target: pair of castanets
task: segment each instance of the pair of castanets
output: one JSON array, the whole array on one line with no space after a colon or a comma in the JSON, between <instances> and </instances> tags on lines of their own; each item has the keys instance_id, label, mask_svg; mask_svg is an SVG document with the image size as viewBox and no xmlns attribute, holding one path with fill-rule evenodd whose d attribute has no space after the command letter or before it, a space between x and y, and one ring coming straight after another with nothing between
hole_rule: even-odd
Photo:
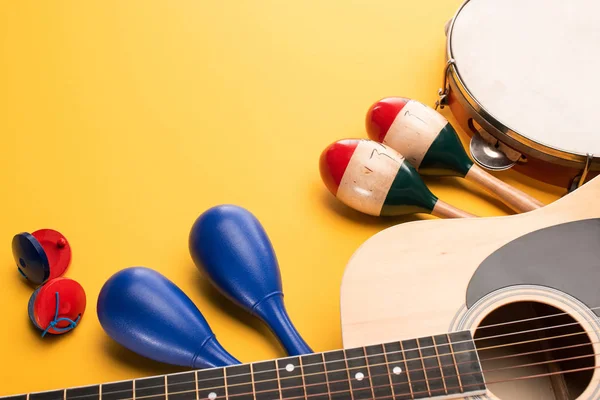
<instances>
[{"instance_id":1,"label":"pair of castanets","mask_svg":"<svg viewBox=\"0 0 600 400\"><path fill-rule=\"evenodd\" d=\"M14 236L12 242L12 253L19 272L28 282L36 287L28 302L28 314L31 321L36 328L42 331L41 336L43 337L47 334L59 335L72 330L79 324L86 308L86 296L83 287L75 280L63 277L70 264L72 256L71 248L66 238L60 233L51 229L42 229L31 233L23 232Z\"/></svg>"},{"instance_id":2,"label":"pair of castanets","mask_svg":"<svg viewBox=\"0 0 600 400\"><path fill-rule=\"evenodd\" d=\"M366 128L369 139L344 139L329 145L322 153L320 159L320 171L322 179L326 186L337 198L348 206L367 214L377 216L400 215L414 213L426 213L445 218L470 217L474 216L439 200L427 187L419 175L461 177L480 185L496 196L516 212L527 212L543 206L539 201L494 177L473 163L466 153L455 130L443 116L433 109L417 101L401 97L390 97L378 101L369 108L366 115Z\"/></svg>"},{"instance_id":3,"label":"pair of castanets","mask_svg":"<svg viewBox=\"0 0 600 400\"><path fill-rule=\"evenodd\" d=\"M144 267L131 267L122 270L111 276L103 286L98 297L97 310L99 321L108 336L125 347L147 358L170 364L194 368L204 368L224 366L241 363L224 349L217 339L205 318L190 298L170 280L155 270ZM208 210L198 217L191 229L188 242L190 254L196 266L223 295L265 323L288 355L299 355L313 352L293 325L284 305L282 284L279 267L272 245L264 229L256 217L244 208L233 205L219 205Z\"/></svg>"}]
</instances>

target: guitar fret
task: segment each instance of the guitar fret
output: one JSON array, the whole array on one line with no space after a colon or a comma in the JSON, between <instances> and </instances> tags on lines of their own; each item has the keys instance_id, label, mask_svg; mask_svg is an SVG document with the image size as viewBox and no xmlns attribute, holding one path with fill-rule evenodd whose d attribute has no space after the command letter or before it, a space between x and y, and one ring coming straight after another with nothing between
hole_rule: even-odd
<instances>
[{"instance_id":1,"label":"guitar fret","mask_svg":"<svg viewBox=\"0 0 600 400\"><path fill-rule=\"evenodd\" d=\"M226 367L223 371L224 379L224 384L225 398L227 399L229 398L228 391L228 382L227 373L227 369Z\"/></svg>"},{"instance_id":2,"label":"guitar fret","mask_svg":"<svg viewBox=\"0 0 600 400\"><path fill-rule=\"evenodd\" d=\"M387 343L383 346L388 360L388 366L390 373L393 391L394 391L394 399L399 400L409 400L414 398L410 384L403 352L401 342L393 342L391 343Z\"/></svg>"},{"instance_id":3,"label":"guitar fret","mask_svg":"<svg viewBox=\"0 0 600 400\"><path fill-rule=\"evenodd\" d=\"M327 387L327 392L330 393L331 393L331 391L328 377L326 371L325 374L325 379ZM321 353L321 355L323 362L323 368L325 372L326 370L326 363L324 353ZM331 395L330 396L331 398Z\"/></svg>"},{"instance_id":4,"label":"guitar fret","mask_svg":"<svg viewBox=\"0 0 600 400\"><path fill-rule=\"evenodd\" d=\"M279 369L278 370L277 365L275 362L274 368L276 372L277 380L279 391L279 399L281 400L283 399L282 395L281 386L281 382L280 378Z\"/></svg>"},{"instance_id":5,"label":"guitar fret","mask_svg":"<svg viewBox=\"0 0 600 400\"><path fill-rule=\"evenodd\" d=\"M433 337L425 337L418 340L421 347L422 361L427 378L428 388L431 397L446 395L447 393L442 375L441 366L438 362L439 358Z\"/></svg>"},{"instance_id":6,"label":"guitar fret","mask_svg":"<svg viewBox=\"0 0 600 400\"><path fill-rule=\"evenodd\" d=\"M428 377L427 372L424 361L420 341L421 340L417 339L417 345L420 359L423 370L423 373L425 378L425 382L427 389L428 394L431 398L431 391Z\"/></svg>"},{"instance_id":7,"label":"guitar fret","mask_svg":"<svg viewBox=\"0 0 600 400\"><path fill-rule=\"evenodd\" d=\"M188 372L167 376L166 379L166 384L167 386L166 391L170 400L197 400L197 376L195 372Z\"/></svg>"},{"instance_id":8,"label":"guitar fret","mask_svg":"<svg viewBox=\"0 0 600 400\"><path fill-rule=\"evenodd\" d=\"M389 368L383 345L374 345L365 347L366 361L367 366L371 380L373 397L375 398L394 399L393 387L391 383L390 371Z\"/></svg>"},{"instance_id":9,"label":"guitar fret","mask_svg":"<svg viewBox=\"0 0 600 400\"><path fill-rule=\"evenodd\" d=\"M347 358L347 354L344 354L344 358L345 366L348 372L347 372L349 387L351 388L352 386L350 369L349 368ZM354 400L354 397L353 390L350 390L350 394L351 400Z\"/></svg>"},{"instance_id":10,"label":"guitar fret","mask_svg":"<svg viewBox=\"0 0 600 400\"><path fill-rule=\"evenodd\" d=\"M281 389L281 394L283 399L291 398L298 399L302 399L306 396L302 378L303 372L300 366L299 357L291 357L283 359L277 360L278 370L281 377L280 383Z\"/></svg>"},{"instance_id":11,"label":"guitar fret","mask_svg":"<svg viewBox=\"0 0 600 400\"><path fill-rule=\"evenodd\" d=\"M454 369L455 371L461 393L465 392L464 391L458 368L456 361L456 359L453 348L452 349L451 340L449 334L445 334L448 340L449 346L452 356Z\"/></svg>"},{"instance_id":12,"label":"guitar fret","mask_svg":"<svg viewBox=\"0 0 600 400\"><path fill-rule=\"evenodd\" d=\"M414 396L411 379L408 369L408 365L406 359L406 355L404 350L404 346L401 340L399 343L402 354L403 360L405 367L404 369L406 373L408 384L408 385L410 392L410 398L412 399L416 398Z\"/></svg>"},{"instance_id":13,"label":"guitar fret","mask_svg":"<svg viewBox=\"0 0 600 400\"><path fill-rule=\"evenodd\" d=\"M333 400L348 400L350 397L350 381L346 364L344 353L343 351L335 351L324 353L326 374L330 390L330 398Z\"/></svg>"},{"instance_id":14,"label":"guitar fret","mask_svg":"<svg viewBox=\"0 0 600 400\"><path fill-rule=\"evenodd\" d=\"M439 367L440 370L440 374L444 390L444 394L448 395L448 390L444 376L442 369L442 363L439 352L438 345L436 341L435 337L433 337L433 346Z\"/></svg>"},{"instance_id":15,"label":"guitar fret","mask_svg":"<svg viewBox=\"0 0 600 400\"><path fill-rule=\"evenodd\" d=\"M393 369L387 356L387 352L384 345L382 345L382 347L386 368L390 383L392 394L392 399L396 399L397 396L395 390L393 383L392 374L391 370Z\"/></svg>"},{"instance_id":16,"label":"guitar fret","mask_svg":"<svg viewBox=\"0 0 600 400\"><path fill-rule=\"evenodd\" d=\"M325 371L324 359L323 354L310 354L299 357L303 366L304 378L306 390L306 398L312 400L325 400L329 399L329 388L327 378Z\"/></svg>"},{"instance_id":17,"label":"guitar fret","mask_svg":"<svg viewBox=\"0 0 600 400\"><path fill-rule=\"evenodd\" d=\"M281 399L281 393L279 380L277 376L276 364L275 361L269 361L265 362L261 362L253 364L253 378L256 396L255 396L256 400L277 400Z\"/></svg>"},{"instance_id":18,"label":"guitar fret","mask_svg":"<svg viewBox=\"0 0 600 400\"><path fill-rule=\"evenodd\" d=\"M439 335L434 337L434 340L437 345L436 349L438 353L438 357L442 373L442 377L445 383L445 387L448 394L454 394L463 393L462 385L460 381L456 363L449 341L449 335Z\"/></svg>"},{"instance_id":19,"label":"guitar fret","mask_svg":"<svg viewBox=\"0 0 600 400\"><path fill-rule=\"evenodd\" d=\"M254 374L253 365L251 362L250 367L250 374L252 386L252 390L255 394L256 393L256 389L254 379Z\"/></svg>"},{"instance_id":20,"label":"guitar fret","mask_svg":"<svg viewBox=\"0 0 600 400\"><path fill-rule=\"evenodd\" d=\"M346 356L351 384L352 394L354 400L370 399L374 397L371 379L367 366L364 348L355 348L353 349L348 349L344 351Z\"/></svg>"},{"instance_id":21,"label":"guitar fret","mask_svg":"<svg viewBox=\"0 0 600 400\"><path fill-rule=\"evenodd\" d=\"M366 349L366 347L363 347L363 351L365 355L365 362L367 370L367 375L369 378L371 385L371 390L373 397L374 399L375 397L375 393L373 387L373 376L372 376L369 368L368 355Z\"/></svg>"},{"instance_id":22,"label":"guitar fret","mask_svg":"<svg viewBox=\"0 0 600 400\"><path fill-rule=\"evenodd\" d=\"M308 400L306 390L306 384L304 374L304 369L302 361L302 357L299 357L298 360L300 365L300 369L302 373L302 384L304 389L305 395L304 393L305 400Z\"/></svg>"},{"instance_id":23,"label":"guitar fret","mask_svg":"<svg viewBox=\"0 0 600 400\"><path fill-rule=\"evenodd\" d=\"M195 388L196 400L199 400L199 393L198 380L198 376L197 372L199 371L195 371L194 374ZM225 373L225 370L224 371Z\"/></svg>"},{"instance_id":24,"label":"guitar fret","mask_svg":"<svg viewBox=\"0 0 600 400\"><path fill-rule=\"evenodd\" d=\"M404 348L404 358L406 365L407 373L410 379L412 390L415 399L426 397L428 392L427 381L425 377L425 371L423 370L421 357L419 349L419 345L416 339L402 340L402 345Z\"/></svg>"}]
</instances>

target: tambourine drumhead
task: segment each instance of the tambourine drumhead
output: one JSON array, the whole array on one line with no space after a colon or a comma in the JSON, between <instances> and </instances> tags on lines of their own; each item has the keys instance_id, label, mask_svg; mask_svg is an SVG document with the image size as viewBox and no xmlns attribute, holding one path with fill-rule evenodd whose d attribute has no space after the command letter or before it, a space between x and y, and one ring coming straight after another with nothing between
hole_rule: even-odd
<instances>
[{"instance_id":1,"label":"tambourine drumhead","mask_svg":"<svg viewBox=\"0 0 600 400\"><path fill-rule=\"evenodd\" d=\"M495 121L490 124L520 142L535 142L543 147L581 156L589 154L600 157L600 113L597 100L600 90L600 0L469 0L463 4L453 20L448 33L448 54L455 60L454 71L466 92L462 94Z\"/></svg>"}]
</instances>

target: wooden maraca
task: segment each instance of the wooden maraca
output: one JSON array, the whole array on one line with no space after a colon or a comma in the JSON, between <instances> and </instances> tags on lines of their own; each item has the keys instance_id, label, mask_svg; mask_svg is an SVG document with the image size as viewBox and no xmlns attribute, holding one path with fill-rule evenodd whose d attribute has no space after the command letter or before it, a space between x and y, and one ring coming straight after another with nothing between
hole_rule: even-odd
<instances>
[{"instance_id":1,"label":"wooden maraca","mask_svg":"<svg viewBox=\"0 0 600 400\"><path fill-rule=\"evenodd\" d=\"M97 303L97 312L100 323L105 332L115 341L128 349L152 360L185 367L196 368L220 367L240 363L225 350L217 340L208 323L189 297L171 281L156 271L142 267L133 267L119 271L107 280L100 292Z\"/></svg>"},{"instance_id":2,"label":"wooden maraca","mask_svg":"<svg viewBox=\"0 0 600 400\"><path fill-rule=\"evenodd\" d=\"M390 147L375 141L363 139L344 139L329 145L322 153L320 159L320 174L325 185L334 196L348 206L366 214L377 216L391 216L418 213L426 213L443 218L452 218L475 217L438 199L427 187L417 172L402 155Z\"/></svg>"},{"instance_id":3,"label":"wooden maraca","mask_svg":"<svg viewBox=\"0 0 600 400\"><path fill-rule=\"evenodd\" d=\"M288 355L298 355L312 353L311 349L298 332L287 313L283 300L283 292L279 266L271 243L264 229L256 217L245 209L234 205L219 205L208 210L198 217L191 229L189 240L189 250L196 266L224 296L264 322L278 339Z\"/></svg>"},{"instance_id":4,"label":"wooden maraca","mask_svg":"<svg viewBox=\"0 0 600 400\"><path fill-rule=\"evenodd\" d=\"M366 127L368 135L371 139L385 144L397 151L407 158L419 173L423 175L456 176L462 177L480 185L496 196L507 205L517 212L526 212L542 207L542 203L532 197L494 177L472 162L461 144L456 132L449 122L439 113L433 109L415 100L399 97L389 97L378 101L369 108L366 117Z\"/></svg>"}]
</instances>

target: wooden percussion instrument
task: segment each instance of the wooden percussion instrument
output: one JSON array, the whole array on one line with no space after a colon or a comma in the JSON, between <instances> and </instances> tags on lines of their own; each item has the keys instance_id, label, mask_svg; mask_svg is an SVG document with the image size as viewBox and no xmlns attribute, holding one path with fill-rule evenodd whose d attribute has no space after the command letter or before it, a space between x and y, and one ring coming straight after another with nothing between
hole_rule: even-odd
<instances>
[{"instance_id":1,"label":"wooden percussion instrument","mask_svg":"<svg viewBox=\"0 0 600 400\"><path fill-rule=\"evenodd\" d=\"M366 129L370 138L385 144L402 154L421 175L459 176L482 186L497 197L514 210L518 212L526 212L544 206L539 201L496 178L472 162L464 150L456 132L450 123L441 115L431 108L415 100L398 97L390 97L378 101L369 108L366 118Z\"/></svg>"},{"instance_id":2,"label":"wooden percussion instrument","mask_svg":"<svg viewBox=\"0 0 600 400\"><path fill-rule=\"evenodd\" d=\"M446 50L447 63L438 103L442 108L447 105L463 128L472 135L470 150L475 161L483 167L492 170L514 168L539 180L573 190L600 171L600 137L598 130L600 115L596 109L595 95L600 92L600 56L596 50L600 41L600 3L595 0L466 0L446 26L447 43Z\"/></svg>"},{"instance_id":3,"label":"wooden percussion instrument","mask_svg":"<svg viewBox=\"0 0 600 400\"><path fill-rule=\"evenodd\" d=\"M415 213L427 213L442 218L458 218L473 217L473 215L458 209L440 200L429 190L416 171L400 153L385 145L371 140L353 139L344 139L329 145L322 153L320 159L320 172L324 184L334 196L349 207L369 215L378 216L391 216Z\"/></svg>"}]
</instances>

